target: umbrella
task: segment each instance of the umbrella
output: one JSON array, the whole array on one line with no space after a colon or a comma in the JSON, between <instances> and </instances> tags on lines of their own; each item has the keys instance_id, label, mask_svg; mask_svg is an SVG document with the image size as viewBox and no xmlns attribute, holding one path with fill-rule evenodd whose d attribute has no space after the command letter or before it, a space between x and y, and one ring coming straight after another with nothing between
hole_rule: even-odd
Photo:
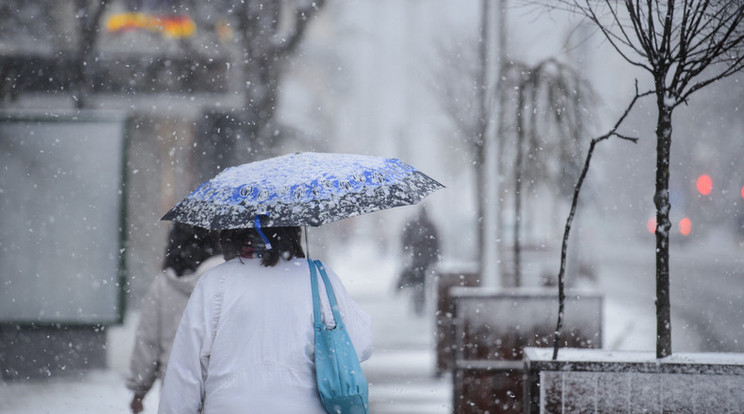
<instances>
[{"instance_id":1,"label":"umbrella","mask_svg":"<svg viewBox=\"0 0 744 414\"><path fill-rule=\"evenodd\" d=\"M201 185L164 215L162 219L188 224L213 230L219 230L255 227L261 215L260 226L316 226L342 219L380 210L417 203L425 197L444 186L416 169L398 159L359 155L308 152L291 154L249 163L226 169L215 177Z\"/></svg>"}]
</instances>

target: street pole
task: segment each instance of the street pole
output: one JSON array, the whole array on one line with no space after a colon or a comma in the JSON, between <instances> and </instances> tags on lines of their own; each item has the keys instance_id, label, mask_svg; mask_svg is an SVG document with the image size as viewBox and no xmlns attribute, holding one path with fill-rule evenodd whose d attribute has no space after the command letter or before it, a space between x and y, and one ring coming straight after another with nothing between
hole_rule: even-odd
<instances>
[{"instance_id":1,"label":"street pole","mask_svg":"<svg viewBox=\"0 0 744 414\"><path fill-rule=\"evenodd\" d=\"M482 0L481 30L482 40L480 54L483 76L481 115L485 123L483 130L484 188L478 190L486 191L483 216L482 285L486 287L497 287L505 283L501 279L500 252L501 248L500 191L501 182L500 149L500 79L501 67L505 51L505 0L501 0L496 7L491 7L495 3L491 0Z\"/></svg>"}]
</instances>

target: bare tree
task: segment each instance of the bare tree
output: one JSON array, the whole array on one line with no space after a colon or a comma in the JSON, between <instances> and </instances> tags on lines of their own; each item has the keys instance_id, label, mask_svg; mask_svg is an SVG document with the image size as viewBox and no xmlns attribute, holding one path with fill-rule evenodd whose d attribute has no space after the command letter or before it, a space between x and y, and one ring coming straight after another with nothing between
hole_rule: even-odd
<instances>
[{"instance_id":1,"label":"bare tree","mask_svg":"<svg viewBox=\"0 0 744 414\"><path fill-rule=\"evenodd\" d=\"M92 61L91 56L93 55L99 35L102 17L109 4L109 0L75 0L78 40L78 45L73 63L73 97L77 109L84 109L87 105L87 99L92 88L89 81L89 71Z\"/></svg>"},{"instance_id":2,"label":"bare tree","mask_svg":"<svg viewBox=\"0 0 744 414\"><path fill-rule=\"evenodd\" d=\"M243 122L247 137L253 142L257 143L260 151L273 141L273 129L268 127L273 124L275 112L278 106L278 88L284 66L291 55L295 52L306 31L309 22L324 6L326 0L296 1L270 1L246 0L232 3L240 45L240 57L243 68L244 94L245 98Z\"/></svg>"},{"instance_id":3,"label":"bare tree","mask_svg":"<svg viewBox=\"0 0 744 414\"><path fill-rule=\"evenodd\" d=\"M439 93L442 108L455 130L454 139L464 142L475 170L475 181L478 224L477 231L477 243L480 258L479 273L483 272L483 260L487 253L485 244L486 184L487 179L485 146L487 130L493 105L493 97L489 94L487 85L488 31L489 0L484 0L481 4L481 23L479 27L478 37L471 35L464 35L459 37L443 39L440 43L437 57L439 61L434 67L432 83Z\"/></svg>"},{"instance_id":4,"label":"bare tree","mask_svg":"<svg viewBox=\"0 0 744 414\"><path fill-rule=\"evenodd\" d=\"M79 37L78 26L76 26L74 6L71 2L59 2L47 3L39 1L19 0L7 0L0 3L0 59L0 97L3 105L10 105L34 82L27 80L29 72L37 72L44 75L39 77L44 85L38 87L47 90L57 89L50 86L61 81L65 83L70 75L70 62L74 60ZM53 66L55 70L46 70ZM52 66L46 63L52 61Z\"/></svg>"},{"instance_id":5,"label":"bare tree","mask_svg":"<svg viewBox=\"0 0 744 414\"><path fill-rule=\"evenodd\" d=\"M670 152L672 137L672 114L679 105L686 104L693 93L741 70L744 65L744 3L740 0L623 0L561 0L547 4L551 7L558 3L588 18L601 32L617 53L633 66L643 69L651 75L658 112L656 123L657 152L654 202L656 209L656 291L657 333L656 356L662 358L672 354L669 288L669 234L671 227L670 214L669 181Z\"/></svg>"},{"instance_id":6,"label":"bare tree","mask_svg":"<svg viewBox=\"0 0 744 414\"><path fill-rule=\"evenodd\" d=\"M278 89L283 70L290 56L294 54L305 35L310 21L325 6L325 0L280 0L274 1L244 0L214 0L207 2L192 0L159 0L151 3L156 4L165 11L193 16L197 23L197 35L192 38L180 40L177 47L183 49L183 54L197 58L206 56L204 50L212 50L219 44L214 42L217 21L234 34L231 41L239 51L233 63L242 69L242 93L244 97L244 115L242 121L246 135L253 142L262 141L269 145L273 137L273 128L267 128L273 121L278 102ZM77 109L88 105L88 96L93 89L89 78L96 59L95 49L100 38L103 19L110 5L125 0L75 0L73 4L75 25L72 35L76 43L69 59L64 51L46 52L60 58L59 67L70 65L70 87ZM17 26L22 27L37 15L50 13L40 2L10 0L9 5L0 5L0 11L6 10L8 14L1 17L4 25L18 22ZM50 20L65 20L70 16L50 16ZM54 32L54 28L44 28L48 32ZM0 37L5 31L0 26Z\"/></svg>"},{"instance_id":7,"label":"bare tree","mask_svg":"<svg viewBox=\"0 0 744 414\"><path fill-rule=\"evenodd\" d=\"M439 43L439 49L437 57L440 60L437 65L433 65L434 69L432 85L437 89L439 103L455 130L454 139L462 140L468 148L471 156L480 150L481 145L478 139L479 118L477 97L479 87L477 83L478 62L477 51L471 45L475 43L473 39L462 37L466 40L455 40Z\"/></svg>"},{"instance_id":8,"label":"bare tree","mask_svg":"<svg viewBox=\"0 0 744 414\"><path fill-rule=\"evenodd\" d=\"M521 286L521 236L523 188L533 187L546 182L551 188L559 188L567 180L574 180L580 167L576 155L580 146L579 138L586 135L585 127L586 123L584 108L592 98L591 88L576 70L554 58L548 58L531 67L519 62L509 62L502 74L506 94L511 90L513 103L502 109L502 114L514 119L513 137L508 137L505 130L501 139L512 141L515 149L513 175L514 189L513 258L513 285Z\"/></svg>"},{"instance_id":9,"label":"bare tree","mask_svg":"<svg viewBox=\"0 0 744 414\"><path fill-rule=\"evenodd\" d=\"M521 285L520 242L522 216L523 186L531 190L543 183L558 189L568 181L574 181L580 168L577 158L580 137L585 135L585 107L592 99L593 94L589 85L574 69L554 58L548 58L532 67L519 61L505 63L500 75L501 93L499 108L500 113L499 154L503 164L507 159L511 168L504 171L513 185L515 215L512 276L510 280L504 279L503 284ZM477 43L469 41L454 41L441 44L439 55L442 61L437 70L435 83L441 94L441 105L457 132L456 137L466 143L476 169L476 188L482 189L486 184L483 135L489 118L487 114L495 102L487 97L482 86L485 77L481 46L466 47ZM485 202L479 199L479 218L485 213Z\"/></svg>"}]
</instances>

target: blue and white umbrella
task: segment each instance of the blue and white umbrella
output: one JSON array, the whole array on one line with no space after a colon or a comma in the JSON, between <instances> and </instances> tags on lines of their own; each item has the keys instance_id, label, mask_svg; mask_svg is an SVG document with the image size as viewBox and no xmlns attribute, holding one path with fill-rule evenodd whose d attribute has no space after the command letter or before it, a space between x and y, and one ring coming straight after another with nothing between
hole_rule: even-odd
<instances>
[{"instance_id":1,"label":"blue and white umbrella","mask_svg":"<svg viewBox=\"0 0 744 414\"><path fill-rule=\"evenodd\" d=\"M202 184L163 216L162 220L169 220L214 230L255 227L256 217L262 217L260 226L315 226L358 215L400 206L416 204L425 197L444 186L411 166L397 159L357 155L322 153L296 153L228 168L209 181Z\"/></svg>"}]
</instances>

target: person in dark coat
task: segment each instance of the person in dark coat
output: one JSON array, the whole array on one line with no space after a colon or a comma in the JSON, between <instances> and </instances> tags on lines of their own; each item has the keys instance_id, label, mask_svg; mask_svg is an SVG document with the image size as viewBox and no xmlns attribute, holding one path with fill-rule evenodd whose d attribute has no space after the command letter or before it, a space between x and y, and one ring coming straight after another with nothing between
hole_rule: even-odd
<instances>
[{"instance_id":1,"label":"person in dark coat","mask_svg":"<svg viewBox=\"0 0 744 414\"><path fill-rule=\"evenodd\" d=\"M408 288L412 290L412 299L414 311L419 316L423 314L425 303L425 296L427 276L435 270L435 266L439 259L439 246L437 229L424 207L422 207L416 217L406 223L402 235L402 241L405 265L400 275L398 285L400 289Z\"/></svg>"}]
</instances>

